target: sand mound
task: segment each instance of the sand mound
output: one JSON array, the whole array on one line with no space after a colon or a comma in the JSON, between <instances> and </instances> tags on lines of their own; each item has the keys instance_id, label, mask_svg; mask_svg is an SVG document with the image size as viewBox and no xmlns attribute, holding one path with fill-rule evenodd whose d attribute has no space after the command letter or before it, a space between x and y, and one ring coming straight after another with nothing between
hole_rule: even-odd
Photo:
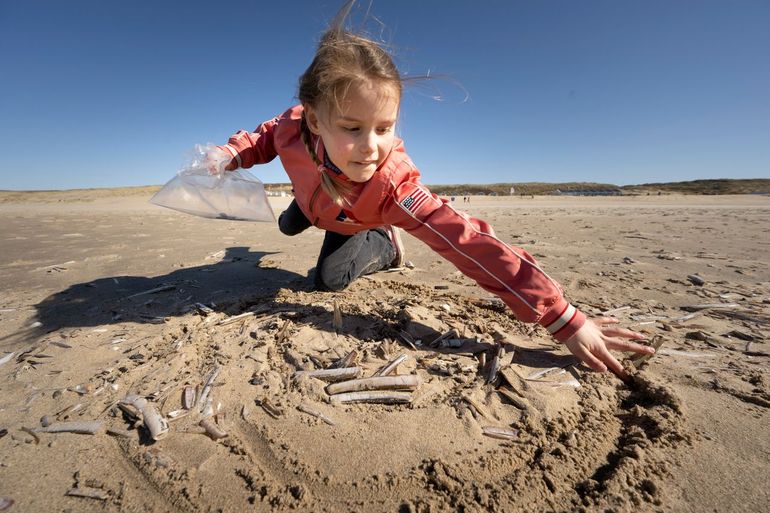
<instances>
[{"instance_id":1,"label":"sand mound","mask_svg":"<svg viewBox=\"0 0 770 513\"><path fill-rule=\"evenodd\" d=\"M56 421L98 417L110 427L129 431L114 447L163 503L196 512L203 503L228 504L237 509L252 503L279 509L339 508L341 500L348 509L363 511L393 510L412 511L507 509L514 506L527 510L573 510L585 505L630 512L644 504L660 504L667 472L691 437L682 408L673 391L637 373L633 390L622 389L613 377L584 374L571 358L538 331L527 336L527 327L511 319L497 302L451 296L427 287L392 282L365 280L354 285L353 293L340 296L282 289L266 302L256 298L218 305L219 313L198 306L157 328L157 334L126 348L132 325L113 325L97 344L88 343L81 330L47 336L32 351L37 354L53 348L49 344L103 348L98 353L123 352L113 367L91 368L92 379L80 385L90 392L78 399L72 391L35 401L28 418L57 410ZM400 353L408 356L397 373L418 375L421 383L408 404L340 404L330 399L321 380L294 376L296 371L329 366L355 350L355 363L367 377ZM152 398L163 415L179 411L167 437L154 443L142 422L133 423L114 403L132 392ZM201 390L216 368L209 413L182 410L182 391L187 385ZM506 378L485 384L488 368L478 364L482 353L491 362L498 340L508 349ZM215 441L204 435L198 422L211 413L228 436ZM120 483L127 476L118 474L102 480L113 501L121 502ZM483 435L487 427L507 428L516 435L509 441ZM339 333L333 327L333 304L336 300L343 315ZM451 329L455 333L434 345L430 343ZM75 400L84 405L75 412L66 406ZM53 377L51 386L67 388ZM499 333L522 334L500 338ZM404 340L415 341L414 350Z\"/></svg>"}]
</instances>

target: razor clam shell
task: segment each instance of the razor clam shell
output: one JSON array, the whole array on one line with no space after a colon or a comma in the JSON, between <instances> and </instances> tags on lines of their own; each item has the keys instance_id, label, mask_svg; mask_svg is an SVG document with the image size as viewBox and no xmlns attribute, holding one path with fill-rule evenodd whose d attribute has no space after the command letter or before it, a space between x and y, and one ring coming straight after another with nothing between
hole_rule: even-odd
<instances>
[{"instance_id":1,"label":"razor clam shell","mask_svg":"<svg viewBox=\"0 0 770 513\"><path fill-rule=\"evenodd\" d=\"M362 370L360 367L345 367L347 368L327 369L322 369L310 371L298 371L294 373L294 377L297 378L303 376L313 377L328 382L332 382L343 381L356 378L361 374Z\"/></svg>"},{"instance_id":2,"label":"razor clam shell","mask_svg":"<svg viewBox=\"0 0 770 513\"><path fill-rule=\"evenodd\" d=\"M205 429L207 435L214 440L216 440L227 437L228 433L222 429L210 418L207 418L200 421L199 425Z\"/></svg>"},{"instance_id":3,"label":"razor clam shell","mask_svg":"<svg viewBox=\"0 0 770 513\"><path fill-rule=\"evenodd\" d=\"M66 432L82 434L95 434L100 431L103 425L103 421L78 421L74 422L69 422L55 423L48 426L34 429L35 432L46 433L62 433Z\"/></svg>"},{"instance_id":4,"label":"razor clam shell","mask_svg":"<svg viewBox=\"0 0 770 513\"><path fill-rule=\"evenodd\" d=\"M519 431L507 428L495 427L491 426L487 426L482 428L482 433L487 436L498 439L507 440L511 440L519 438Z\"/></svg>"},{"instance_id":5,"label":"razor clam shell","mask_svg":"<svg viewBox=\"0 0 770 513\"><path fill-rule=\"evenodd\" d=\"M421 381L418 375L401 375L397 376L380 376L346 381L328 385L326 388L326 392L331 395L347 392L351 392L369 390L414 390L419 386Z\"/></svg>"},{"instance_id":6,"label":"razor clam shell","mask_svg":"<svg viewBox=\"0 0 770 513\"><path fill-rule=\"evenodd\" d=\"M185 386L182 397L182 403L184 408L188 410L194 407L196 400L196 391L195 387L191 386Z\"/></svg>"},{"instance_id":7,"label":"razor clam shell","mask_svg":"<svg viewBox=\"0 0 770 513\"><path fill-rule=\"evenodd\" d=\"M337 394L331 397L331 402L349 403L362 402L392 404L403 403L410 403L412 399L412 395L408 392L390 391L359 391Z\"/></svg>"}]
</instances>

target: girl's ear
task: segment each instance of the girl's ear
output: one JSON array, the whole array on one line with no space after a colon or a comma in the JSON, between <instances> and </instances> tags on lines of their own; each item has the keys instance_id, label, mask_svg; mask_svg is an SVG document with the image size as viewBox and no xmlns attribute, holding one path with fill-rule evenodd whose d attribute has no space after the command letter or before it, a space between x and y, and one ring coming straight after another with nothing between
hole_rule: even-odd
<instances>
[{"instance_id":1,"label":"girl's ear","mask_svg":"<svg viewBox=\"0 0 770 513\"><path fill-rule=\"evenodd\" d=\"M308 105L304 105L305 116L306 122L311 132L315 135L320 135L318 124L318 115L316 110L312 107Z\"/></svg>"}]
</instances>

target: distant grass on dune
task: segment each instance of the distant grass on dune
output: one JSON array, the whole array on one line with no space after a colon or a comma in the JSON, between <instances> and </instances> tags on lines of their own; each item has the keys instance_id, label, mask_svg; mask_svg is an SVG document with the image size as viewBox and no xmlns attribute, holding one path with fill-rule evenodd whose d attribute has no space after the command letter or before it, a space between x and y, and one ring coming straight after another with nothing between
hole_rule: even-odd
<instances>
[{"instance_id":1,"label":"distant grass on dune","mask_svg":"<svg viewBox=\"0 0 770 513\"><path fill-rule=\"evenodd\" d=\"M682 182L653 183L619 186L608 184L585 182L551 183L534 182L518 183L435 185L429 186L432 191L441 196L472 196L484 195L509 196L513 187L513 195L604 194L636 195L667 194L717 195L724 194L770 194L770 179L711 179ZM59 190L17 191L0 190L0 203L29 201L36 202L55 202L64 201L87 202L110 197L143 196L150 196L160 189L160 185L147 186ZM288 183L264 184L267 191L290 191L292 186Z\"/></svg>"}]
</instances>

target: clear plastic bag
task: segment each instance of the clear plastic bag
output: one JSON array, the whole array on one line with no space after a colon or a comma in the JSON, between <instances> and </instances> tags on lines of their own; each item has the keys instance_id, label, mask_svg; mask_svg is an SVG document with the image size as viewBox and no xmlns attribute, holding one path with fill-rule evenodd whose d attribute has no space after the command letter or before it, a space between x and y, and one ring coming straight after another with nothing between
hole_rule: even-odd
<instances>
[{"instance_id":1,"label":"clear plastic bag","mask_svg":"<svg viewBox=\"0 0 770 513\"><path fill-rule=\"evenodd\" d=\"M223 169L231 160L231 156L212 145L196 145L188 164L184 167L150 199L151 203L183 212L208 218L251 221L275 222L274 213L268 201L262 182L246 170L241 169L229 172Z\"/></svg>"}]
</instances>

